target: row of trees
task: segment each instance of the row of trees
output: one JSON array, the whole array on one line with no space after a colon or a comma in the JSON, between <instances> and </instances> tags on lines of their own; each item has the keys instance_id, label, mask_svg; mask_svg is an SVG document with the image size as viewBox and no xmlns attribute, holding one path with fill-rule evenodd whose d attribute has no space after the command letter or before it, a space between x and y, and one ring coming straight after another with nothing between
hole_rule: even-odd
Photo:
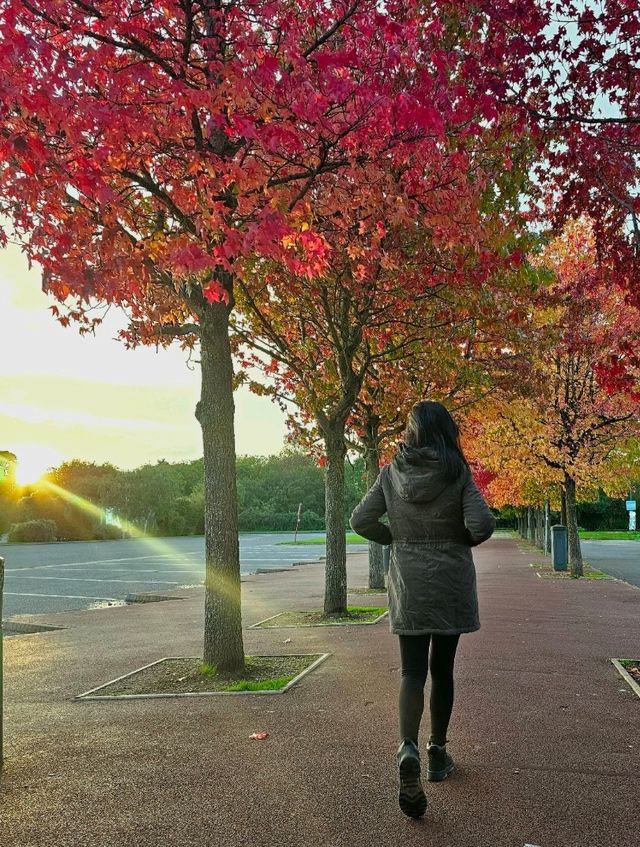
<instances>
[{"instance_id":1,"label":"row of trees","mask_svg":"<svg viewBox=\"0 0 640 847\"><path fill-rule=\"evenodd\" d=\"M268 392L290 412L292 437L318 452L326 466L327 549L325 614L344 613L346 601L344 458L350 445L362 451L371 479L412 402L425 394L445 400L460 413L486 396L519 407L539 339L532 330L541 314L531 300L551 282L524 258L534 253L540 232L585 212L591 213L597 264L609 283L638 298L636 264L637 112L638 24L620 0L567 9L571 27L557 24L553 0L424 3L417 0L301 0L297 3L168 0L160 15L152 4L132 3L129 15L115 2L0 0L2 211L9 217L30 258L44 266L44 286L63 305L51 307L63 324L75 319L85 333L96 329L95 302L116 303L128 312L127 344L180 342L199 349L203 386L196 414L203 432L206 554L205 662L234 669L243 664L240 594L233 387L260 369L254 389ZM598 385L632 378L633 358L617 349L592 372ZM473 430L479 458L490 435L481 421ZM613 116L598 116L602 101L613 107ZM569 510L573 477L563 482ZM601 429L597 415L588 427L591 434Z\"/></svg>"},{"instance_id":2,"label":"row of trees","mask_svg":"<svg viewBox=\"0 0 640 847\"><path fill-rule=\"evenodd\" d=\"M133 530L149 535L173 536L204 533L204 472L202 460L185 463L160 462L125 472L109 464L101 465L75 460L52 469L40 483L25 488L0 486L0 532L10 531L11 525L52 520L56 529L53 535L60 540L85 540L120 537L116 527L104 523L109 513L123 521L125 532ZM292 531L296 528L298 508L302 505L300 530L324 530L324 473L314 459L288 449L279 456L265 457L244 456L237 459L237 478L239 531ZM363 494L365 482L363 460L356 460L345 467L346 491L343 530L347 525L348 516ZM20 540L46 540L28 537ZM48 524L44 529L51 533Z\"/></svg>"},{"instance_id":3,"label":"row of trees","mask_svg":"<svg viewBox=\"0 0 640 847\"><path fill-rule=\"evenodd\" d=\"M561 511L562 519L568 528L571 571L576 576L582 575L582 558L578 533L577 499L594 500L600 490L623 499L640 475L640 393L638 389L638 364L634 356L640 337L640 313L599 259L592 220L585 217L572 221L531 260L532 272L553 273L532 299L528 323L527 367L515 386L497 390L470 414L472 452L495 477L488 481L487 492L495 504L515 503L541 509L550 505Z\"/></svg>"}]
</instances>

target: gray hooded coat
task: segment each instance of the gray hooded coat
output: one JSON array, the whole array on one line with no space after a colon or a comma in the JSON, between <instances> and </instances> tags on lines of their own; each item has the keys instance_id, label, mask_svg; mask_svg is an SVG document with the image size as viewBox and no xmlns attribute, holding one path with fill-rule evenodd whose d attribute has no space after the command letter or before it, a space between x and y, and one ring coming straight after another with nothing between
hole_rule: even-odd
<instances>
[{"instance_id":1,"label":"gray hooded coat","mask_svg":"<svg viewBox=\"0 0 640 847\"><path fill-rule=\"evenodd\" d=\"M470 548L489 538L495 529L495 520L466 467L456 482L448 482L444 477L439 459L428 447L419 449L402 445L392 463L382 468L377 480L354 511L350 522L353 530L370 540L392 545L388 582L390 623L391 631L399 635L440 634L457 634L480 629L475 570ZM379 520L386 512L389 520L388 527Z\"/></svg>"}]
</instances>

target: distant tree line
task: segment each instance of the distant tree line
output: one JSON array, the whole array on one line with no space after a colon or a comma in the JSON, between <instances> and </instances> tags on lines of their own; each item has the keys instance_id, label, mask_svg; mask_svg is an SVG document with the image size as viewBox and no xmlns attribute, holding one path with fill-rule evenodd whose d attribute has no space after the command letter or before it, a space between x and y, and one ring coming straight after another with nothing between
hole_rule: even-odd
<instances>
[{"instance_id":1,"label":"distant tree line","mask_svg":"<svg viewBox=\"0 0 640 847\"><path fill-rule=\"evenodd\" d=\"M138 533L155 536L199 535L204 533L204 503L203 460L173 463L161 461L132 470L122 470L110 464L99 465L79 460L66 462L53 470L37 485L0 491L0 534L10 532L10 540L20 541L45 540L89 540L117 538ZM299 452L285 451L278 456L243 456L236 459L240 531L295 531L299 505L301 505L300 531L325 530L324 471L314 460ZM346 463L347 495L344 523L366 489L363 459ZM109 522L119 518L122 529Z\"/></svg>"},{"instance_id":2,"label":"distant tree line","mask_svg":"<svg viewBox=\"0 0 640 847\"><path fill-rule=\"evenodd\" d=\"M11 541L100 540L139 534L158 536L201 535L204 531L203 460L173 463L161 461L132 470L121 470L110 464L99 465L79 460L69 461L53 470L38 485L21 488L13 483L0 486L0 535L8 533ZM240 530L246 532L294 532L299 504L302 504L300 531L321 531L325 530L324 471L314 460L299 452L285 451L276 457L242 456L237 459L237 485ZM624 502L599 492L597 501L578 504L578 518L581 528L588 530L626 530L628 518ZM364 460L360 458L345 464L347 493L344 523L366 489ZM515 510L506 506L499 514L500 525L507 527L515 523ZM119 518L123 529L108 522L110 518Z\"/></svg>"}]
</instances>

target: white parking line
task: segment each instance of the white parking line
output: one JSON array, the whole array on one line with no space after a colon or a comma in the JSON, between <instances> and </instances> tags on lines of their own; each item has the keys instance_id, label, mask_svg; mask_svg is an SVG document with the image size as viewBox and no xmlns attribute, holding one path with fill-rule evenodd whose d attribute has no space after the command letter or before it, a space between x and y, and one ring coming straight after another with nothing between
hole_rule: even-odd
<instances>
[{"instance_id":1,"label":"white parking line","mask_svg":"<svg viewBox=\"0 0 640 847\"><path fill-rule=\"evenodd\" d=\"M22 580L49 581L53 580L91 582L105 582L122 583L126 584L135 583L159 585L159 584L170 585L178 585L179 583L174 581L139 579L128 579L130 580L105 578L102 579L94 578L51 577L41 576L32 577L28 576L20 576L15 579ZM9 574L7 581L12 577Z\"/></svg>"},{"instance_id":2,"label":"white parking line","mask_svg":"<svg viewBox=\"0 0 640 847\"><path fill-rule=\"evenodd\" d=\"M138 556L99 560L93 560L81 562L60 563L47 565L23 567L17 568L7 567L6 574L20 571L82 566L104 564L108 564L114 562L125 562L139 560L143 560L167 558L177 558L172 554L157 554L159 555ZM185 561L185 565L190 563Z\"/></svg>"},{"instance_id":3,"label":"white parking line","mask_svg":"<svg viewBox=\"0 0 640 847\"><path fill-rule=\"evenodd\" d=\"M60 598L67 599L99 600L111 602L119 602L117 598L107 597L100 597L80 595L48 594L20 592L8 592L4 591L4 596L15 596L19 597L23 596L36 597Z\"/></svg>"},{"instance_id":4,"label":"white parking line","mask_svg":"<svg viewBox=\"0 0 640 847\"><path fill-rule=\"evenodd\" d=\"M129 569L113 569L111 573L125 573L129 574L133 573L138 574L150 574L157 573L165 575L172 573L180 574L189 573L200 573L200 571L184 569L137 569L133 570Z\"/></svg>"}]
</instances>

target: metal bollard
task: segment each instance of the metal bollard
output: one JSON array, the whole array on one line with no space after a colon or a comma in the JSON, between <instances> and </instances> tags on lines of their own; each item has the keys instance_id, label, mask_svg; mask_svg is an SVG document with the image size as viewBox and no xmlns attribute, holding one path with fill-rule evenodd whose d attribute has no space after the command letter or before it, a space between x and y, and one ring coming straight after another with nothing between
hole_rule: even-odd
<instances>
[{"instance_id":1,"label":"metal bollard","mask_svg":"<svg viewBox=\"0 0 640 847\"><path fill-rule=\"evenodd\" d=\"M2 620L3 595L4 581L4 558L0 557L0 770L4 762L3 755L3 640L4 636Z\"/></svg>"},{"instance_id":2,"label":"metal bollard","mask_svg":"<svg viewBox=\"0 0 640 847\"><path fill-rule=\"evenodd\" d=\"M568 536L567 527L563 525L555 525L551 527L551 550L552 562L554 571L566 571L568 567Z\"/></svg>"}]
</instances>

